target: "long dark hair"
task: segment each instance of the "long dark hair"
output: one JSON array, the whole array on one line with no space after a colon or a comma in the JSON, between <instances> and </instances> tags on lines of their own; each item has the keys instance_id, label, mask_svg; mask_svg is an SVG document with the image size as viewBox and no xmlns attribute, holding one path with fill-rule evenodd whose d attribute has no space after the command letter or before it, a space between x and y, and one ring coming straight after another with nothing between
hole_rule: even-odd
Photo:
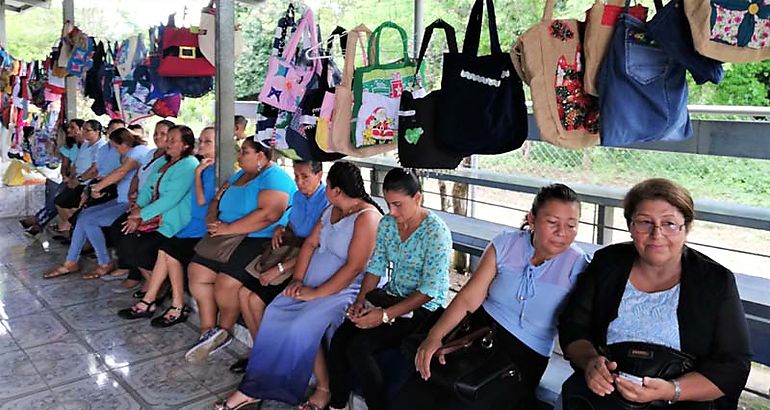
<instances>
[{"instance_id":1,"label":"long dark hair","mask_svg":"<svg viewBox=\"0 0 770 410\"><path fill-rule=\"evenodd\" d=\"M384 211L371 197L365 190L363 179L360 170L355 164L345 161L340 161L333 164L328 173L327 180L329 188L338 188L350 198L362 199L366 202L374 206L380 213L384 215Z\"/></svg>"},{"instance_id":2,"label":"long dark hair","mask_svg":"<svg viewBox=\"0 0 770 410\"><path fill-rule=\"evenodd\" d=\"M419 179L414 173L403 168L392 168L386 175L383 182L383 191L400 192L413 198L417 193L422 191Z\"/></svg>"},{"instance_id":3,"label":"long dark hair","mask_svg":"<svg viewBox=\"0 0 770 410\"><path fill-rule=\"evenodd\" d=\"M540 209L550 200L556 200L568 203L578 203L578 209L580 209L580 202L577 193L569 187L560 183L554 183L540 188L533 201L530 211L536 217ZM529 227L529 223L525 217L520 229L525 229Z\"/></svg>"},{"instance_id":4,"label":"long dark hair","mask_svg":"<svg viewBox=\"0 0 770 410\"><path fill-rule=\"evenodd\" d=\"M129 129L121 127L116 129L110 133L109 138L114 143L119 145L124 144L133 147L144 144L145 143L142 138L138 135L130 131Z\"/></svg>"},{"instance_id":5,"label":"long dark hair","mask_svg":"<svg viewBox=\"0 0 770 410\"><path fill-rule=\"evenodd\" d=\"M90 119L92 120L87 120L84 125L87 125L91 127L91 129L95 130L100 136L100 138L103 133L103 125L98 120Z\"/></svg>"},{"instance_id":6,"label":"long dark hair","mask_svg":"<svg viewBox=\"0 0 770 410\"><path fill-rule=\"evenodd\" d=\"M194 133L191 128L184 125L177 125L170 127L168 131L169 133L173 130L179 130L181 138L183 142L187 147L182 152L180 158L181 159L193 154L195 147L195 137ZM169 161L171 160L170 156L166 153L166 160Z\"/></svg>"}]
</instances>

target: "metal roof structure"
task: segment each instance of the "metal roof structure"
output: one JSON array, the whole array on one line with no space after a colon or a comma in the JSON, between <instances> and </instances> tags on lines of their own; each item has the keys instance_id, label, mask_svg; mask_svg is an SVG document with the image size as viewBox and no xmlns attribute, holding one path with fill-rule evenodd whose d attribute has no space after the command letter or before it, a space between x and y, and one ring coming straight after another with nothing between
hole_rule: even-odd
<instances>
[{"instance_id":1,"label":"metal roof structure","mask_svg":"<svg viewBox=\"0 0 770 410\"><path fill-rule=\"evenodd\" d=\"M22 12L26 10L30 9L34 7L39 7L50 8L51 0L5 0L5 10L15 12Z\"/></svg>"}]
</instances>

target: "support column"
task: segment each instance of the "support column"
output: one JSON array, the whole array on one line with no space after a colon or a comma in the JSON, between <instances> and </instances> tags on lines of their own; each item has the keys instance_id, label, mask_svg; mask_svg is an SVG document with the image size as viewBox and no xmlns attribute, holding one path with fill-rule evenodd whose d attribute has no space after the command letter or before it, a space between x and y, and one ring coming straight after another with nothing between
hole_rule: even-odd
<instances>
[{"instance_id":1,"label":"support column","mask_svg":"<svg viewBox=\"0 0 770 410\"><path fill-rule=\"evenodd\" d=\"M415 59L418 57L423 36L425 27L424 24L424 13L423 0L414 0L414 48L413 53Z\"/></svg>"},{"instance_id":2,"label":"support column","mask_svg":"<svg viewBox=\"0 0 770 410\"><path fill-rule=\"evenodd\" d=\"M77 78L73 76L69 76L65 78L65 102L66 110L65 114L67 120L77 118ZM75 21L75 15L74 0L63 0L63 22L70 21L74 23Z\"/></svg>"},{"instance_id":3,"label":"support column","mask_svg":"<svg viewBox=\"0 0 770 410\"><path fill-rule=\"evenodd\" d=\"M606 245L612 243L614 216L614 208L601 205L597 205L596 222L596 243L600 245Z\"/></svg>"},{"instance_id":4,"label":"support column","mask_svg":"<svg viewBox=\"0 0 770 410\"><path fill-rule=\"evenodd\" d=\"M217 159L217 179L220 184L227 180L233 173L233 165L235 161L234 137L234 104L235 100L234 89L234 45L235 5L234 0L217 0L216 7L216 81L215 85L216 103Z\"/></svg>"}]
</instances>

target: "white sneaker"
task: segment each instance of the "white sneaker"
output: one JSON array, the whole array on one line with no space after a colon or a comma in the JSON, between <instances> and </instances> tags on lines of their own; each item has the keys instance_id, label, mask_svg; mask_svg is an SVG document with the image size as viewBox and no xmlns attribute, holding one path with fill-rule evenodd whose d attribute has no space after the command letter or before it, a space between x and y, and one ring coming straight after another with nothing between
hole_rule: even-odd
<instances>
[{"instance_id":1,"label":"white sneaker","mask_svg":"<svg viewBox=\"0 0 770 410\"><path fill-rule=\"evenodd\" d=\"M227 331L218 327L214 327L201 335L197 343L189 350L185 353L185 359L189 362L200 362L204 360L210 355L222 349L231 343L233 338Z\"/></svg>"}]
</instances>

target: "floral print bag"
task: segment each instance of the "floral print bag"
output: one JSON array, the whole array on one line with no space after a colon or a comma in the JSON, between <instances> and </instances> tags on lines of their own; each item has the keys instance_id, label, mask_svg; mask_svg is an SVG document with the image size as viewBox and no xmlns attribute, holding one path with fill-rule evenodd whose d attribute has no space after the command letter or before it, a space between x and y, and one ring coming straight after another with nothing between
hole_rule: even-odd
<instances>
[{"instance_id":1,"label":"floral print bag","mask_svg":"<svg viewBox=\"0 0 770 410\"><path fill-rule=\"evenodd\" d=\"M743 63L770 59L770 0L703 0L701 1L685 1L684 5L696 50L702 55L722 62Z\"/></svg>"},{"instance_id":2,"label":"floral print bag","mask_svg":"<svg viewBox=\"0 0 770 410\"><path fill-rule=\"evenodd\" d=\"M515 69L524 82L530 85L535 119L540 131L541 139L554 145L572 149L577 149L596 145L600 142L599 133L599 107L597 98L585 92L583 83L584 73L580 27L581 23L574 19L558 20L552 19L555 0L547 0L542 21L520 36L511 53Z\"/></svg>"}]
</instances>

